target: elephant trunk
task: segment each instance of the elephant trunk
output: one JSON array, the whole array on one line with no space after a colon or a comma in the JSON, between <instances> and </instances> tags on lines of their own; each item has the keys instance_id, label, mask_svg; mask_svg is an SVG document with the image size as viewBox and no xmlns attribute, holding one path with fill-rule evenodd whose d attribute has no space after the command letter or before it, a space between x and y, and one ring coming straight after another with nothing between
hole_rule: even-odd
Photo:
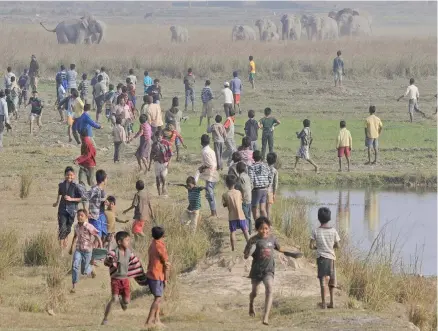
<instances>
[{"instance_id":1,"label":"elephant trunk","mask_svg":"<svg viewBox=\"0 0 438 331\"><path fill-rule=\"evenodd\" d=\"M262 26L261 23L258 27L259 29L260 41L263 41L263 37Z\"/></svg>"}]
</instances>

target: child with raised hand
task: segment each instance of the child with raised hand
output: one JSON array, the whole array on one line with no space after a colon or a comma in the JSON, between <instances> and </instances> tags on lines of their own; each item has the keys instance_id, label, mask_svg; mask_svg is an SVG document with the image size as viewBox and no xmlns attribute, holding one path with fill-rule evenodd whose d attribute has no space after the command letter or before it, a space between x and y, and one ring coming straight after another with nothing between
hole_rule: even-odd
<instances>
[{"instance_id":1,"label":"child with raised hand","mask_svg":"<svg viewBox=\"0 0 438 331\"><path fill-rule=\"evenodd\" d=\"M268 190L268 194L266 210L268 219L271 218L271 210L276 198L276 193L278 189L278 171L275 166L277 161L277 154L275 153L268 153L267 158L267 163L271 170L272 175L272 179L269 185Z\"/></svg>"},{"instance_id":2,"label":"child with raised hand","mask_svg":"<svg viewBox=\"0 0 438 331\"><path fill-rule=\"evenodd\" d=\"M137 192L134 196L131 206L122 213L125 214L134 209L134 222L132 228L132 232L136 241L140 237L144 237L143 229L146 223L150 224L154 216L149 193L145 189L144 191L145 185L141 179L136 182L136 188Z\"/></svg>"},{"instance_id":3,"label":"child with raised hand","mask_svg":"<svg viewBox=\"0 0 438 331\"><path fill-rule=\"evenodd\" d=\"M222 203L224 207L228 208L229 213L228 214L231 248L233 252L235 250L235 246L236 238L235 233L237 229L241 229L247 242L249 238L248 230L248 226L245 215L242 208L242 196L241 192L235 189L237 178L231 175L227 175L225 182L228 189L228 191L222 195Z\"/></svg>"},{"instance_id":4,"label":"child with raised hand","mask_svg":"<svg viewBox=\"0 0 438 331\"><path fill-rule=\"evenodd\" d=\"M113 304L119 301L123 310L126 310L130 300L130 283L129 278L132 277L136 278L144 274L143 268L139 259L131 250L131 239L129 233L124 231L119 231L115 236L117 247L109 252L104 262L105 266L109 267L109 271L111 280L111 294L112 296L106 307L102 325L108 324L108 318Z\"/></svg>"},{"instance_id":5,"label":"child with raised hand","mask_svg":"<svg viewBox=\"0 0 438 331\"><path fill-rule=\"evenodd\" d=\"M194 233L196 230L200 215L201 203L201 191L206 189L204 187L200 187L196 186L196 182L194 177L190 176L186 180L186 184L172 184L176 186L186 187L188 194L188 200L189 204L187 208L181 216L181 223L185 225L190 225Z\"/></svg>"},{"instance_id":6,"label":"child with raised hand","mask_svg":"<svg viewBox=\"0 0 438 331\"><path fill-rule=\"evenodd\" d=\"M249 314L251 317L255 317L254 300L257 295L257 291L260 284L263 282L265 289L265 307L264 311L263 324L268 325L269 323L269 314L271 309L273 298L273 285L275 269L274 249L288 256L296 258L303 255L299 252L287 252L282 249L276 237L271 234L271 222L265 217L260 217L255 222L255 226L257 234L249 239L244 251L244 258L246 259L251 255L253 259L249 277L251 279L252 287L252 291L250 295Z\"/></svg>"},{"instance_id":7,"label":"child with raised hand","mask_svg":"<svg viewBox=\"0 0 438 331\"><path fill-rule=\"evenodd\" d=\"M295 164L293 170L295 170L298 162L300 158L304 159L305 160L314 166L316 174L318 171L318 166L311 160L309 151L313 140L311 131L310 126L310 120L306 119L303 122L303 127L304 127L301 132L296 132L297 138L301 140L300 148L297 151Z\"/></svg>"},{"instance_id":8,"label":"child with raised hand","mask_svg":"<svg viewBox=\"0 0 438 331\"><path fill-rule=\"evenodd\" d=\"M222 155L224 151L224 144L227 133L222 123L222 116L220 115L216 115L215 119L215 123L208 127L207 129L207 133L211 133L212 135L213 140L214 144L214 150L216 157L217 164L218 170L222 170L223 168L223 164Z\"/></svg>"},{"instance_id":9,"label":"child with raised hand","mask_svg":"<svg viewBox=\"0 0 438 331\"><path fill-rule=\"evenodd\" d=\"M162 302L163 292L169 277L170 264L168 260L168 255L166 246L163 240L165 234L164 227L156 226L151 229L153 240L149 248L148 253L149 260L147 273L146 274L148 284L151 292L154 297L154 300L151 306L150 311L145 326L147 328L158 326L158 327L163 326L160 320L160 307Z\"/></svg>"},{"instance_id":10,"label":"child with raised hand","mask_svg":"<svg viewBox=\"0 0 438 331\"><path fill-rule=\"evenodd\" d=\"M74 229L74 237L68 254L73 255L72 272L72 286L71 293L75 293L76 285L79 280L79 270L84 275L90 275L94 278L96 274L90 264L92 256L92 251L94 246L94 242L98 241L98 247L102 247L102 241L98 234L98 230L88 222L88 215L86 210L80 209L77 213L77 218L78 222ZM75 247L74 255L73 252L73 248Z\"/></svg>"},{"instance_id":11,"label":"child with raised hand","mask_svg":"<svg viewBox=\"0 0 438 331\"><path fill-rule=\"evenodd\" d=\"M320 282L321 292L321 309L334 308L333 296L333 292L336 285L336 278L335 263L336 257L334 249L339 247L340 238L336 229L328 225L331 219L331 213L330 209L326 207L323 207L318 210L318 219L321 225L313 230L310 240L309 247L317 251L317 276ZM329 286L330 301L329 305L326 305L326 287Z\"/></svg>"}]
</instances>

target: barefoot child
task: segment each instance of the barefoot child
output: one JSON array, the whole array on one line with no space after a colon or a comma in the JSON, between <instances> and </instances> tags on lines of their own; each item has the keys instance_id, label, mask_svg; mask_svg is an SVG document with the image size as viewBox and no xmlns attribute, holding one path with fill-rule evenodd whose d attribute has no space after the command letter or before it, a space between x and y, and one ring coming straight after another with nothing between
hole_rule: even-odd
<instances>
[{"instance_id":1,"label":"barefoot child","mask_svg":"<svg viewBox=\"0 0 438 331\"><path fill-rule=\"evenodd\" d=\"M269 153L272 153L274 150L274 130L276 126L280 125L280 122L276 118L272 116L272 112L271 108L265 108L264 112L265 116L259 122L259 128L262 129L262 159L265 160L266 150L268 144Z\"/></svg>"},{"instance_id":2,"label":"barefoot child","mask_svg":"<svg viewBox=\"0 0 438 331\"><path fill-rule=\"evenodd\" d=\"M350 131L346 129L346 122L344 121L340 121L340 130L337 138L337 142L336 147L338 152L339 164L339 170L337 171L341 172L342 170L342 158L345 154L345 157L347 161L347 171L350 171L350 157L352 146L352 139Z\"/></svg>"},{"instance_id":3,"label":"barefoot child","mask_svg":"<svg viewBox=\"0 0 438 331\"><path fill-rule=\"evenodd\" d=\"M138 148L135 154L139 167L139 171L143 171L142 164L144 167L144 173L146 174L148 170L148 165L150 161L150 157L152 145L151 136L152 138L152 130L150 125L148 122L148 118L146 114L142 114L139 118L140 125L139 130L136 134L130 141L130 142L134 139L140 137L140 143Z\"/></svg>"},{"instance_id":4,"label":"barefoot child","mask_svg":"<svg viewBox=\"0 0 438 331\"><path fill-rule=\"evenodd\" d=\"M242 194L243 201L242 202L242 207L248 226L248 232L251 236L252 231L251 210L252 189L251 185L251 181L247 173L247 165L243 162L238 162L236 166L236 170L238 174L238 177L236 187Z\"/></svg>"},{"instance_id":5,"label":"barefoot child","mask_svg":"<svg viewBox=\"0 0 438 331\"><path fill-rule=\"evenodd\" d=\"M91 139L88 135L86 128L81 131L81 138L82 142L81 147L81 155L73 162L80 167L79 174L79 183L84 186L87 184L91 186L95 183L93 178L94 172L96 165L96 159L95 161L96 154L96 150Z\"/></svg>"},{"instance_id":6,"label":"barefoot child","mask_svg":"<svg viewBox=\"0 0 438 331\"><path fill-rule=\"evenodd\" d=\"M133 209L134 209L134 222L132 228L132 232L136 241L140 238L137 237L144 237L143 229L145 224L149 225L154 217L153 211L152 209L150 196L146 190L144 190L145 186L144 182L141 180L136 181L136 188L137 192L134 196L131 206L123 212L124 215Z\"/></svg>"},{"instance_id":7,"label":"barefoot child","mask_svg":"<svg viewBox=\"0 0 438 331\"><path fill-rule=\"evenodd\" d=\"M121 223L127 223L130 221L128 220L124 221L117 218L116 213L116 198L113 196L108 196L107 200L106 200L105 204L107 207L104 213L107 223L107 234L103 240L103 244L104 248L109 249L114 237L116 230L116 222Z\"/></svg>"},{"instance_id":8,"label":"barefoot child","mask_svg":"<svg viewBox=\"0 0 438 331\"><path fill-rule=\"evenodd\" d=\"M165 138L169 143L171 147L173 155L176 152L178 162L180 159L180 146L181 144L183 148L187 148L181 135L175 128L174 124L168 124L164 130L163 131L163 135Z\"/></svg>"},{"instance_id":9,"label":"barefoot child","mask_svg":"<svg viewBox=\"0 0 438 331\"><path fill-rule=\"evenodd\" d=\"M201 202L201 191L206 189L203 187L197 187L196 184L195 177L189 176L186 181L186 184L173 184L176 186L186 187L188 194L188 198L189 204L187 208L183 213L181 217L181 224L187 225L191 226L193 232L195 232L197 227L198 221L200 216Z\"/></svg>"},{"instance_id":10,"label":"barefoot child","mask_svg":"<svg viewBox=\"0 0 438 331\"><path fill-rule=\"evenodd\" d=\"M68 239L76 214L78 204L81 200L82 195L79 186L74 182L75 178L75 172L71 166L65 168L64 174L66 179L58 185L58 190L57 199L53 206L54 207L58 207L58 224L59 228L58 237L60 242L60 246L63 250L67 248ZM65 200L68 195L69 199Z\"/></svg>"},{"instance_id":11,"label":"barefoot child","mask_svg":"<svg viewBox=\"0 0 438 331\"><path fill-rule=\"evenodd\" d=\"M333 291L336 286L336 277L335 264L336 256L333 248L339 248L340 238L335 228L328 225L328 224L331 219L331 210L325 207L323 207L318 210L318 219L321 225L321 226L313 230L310 241L309 248L317 250L317 261L318 277L320 281L321 293L321 309L334 308L333 297ZM326 287L329 286L330 301L329 305L326 305Z\"/></svg>"},{"instance_id":12,"label":"barefoot child","mask_svg":"<svg viewBox=\"0 0 438 331\"><path fill-rule=\"evenodd\" d=\"M108 318L113 304L119 301L122 308L125 312L130 301L130 277L137 277L144 274L143 268L139 259L131 250L131 239L129 233L124 231L119 231L115 236L117 247L109 252L104 262L105 266L109 267L109 271L111 280L111 294L112 296L106 307L102 325L108 324Z\"/></svg>"},{"instance_id":13,"label":"barefoot child","mask_svg":"<svg viewBox=\"0 0 438 331\"><path fill-rule=\"evenodd\" d=\"M276 168L275 167L277 160L277 154L275 153L268 153L267 158L267 163L271 170L272 176L272 180L268 188L268 194L266 210L268 219L272 218L271 217L271 213L272 205L274 204L278 187L278 172Z\"/></svg>"},{"instance_id":14,"label":"barefoot child","mask_svg":"<svg viewBox=\"0 0 438 331\"><path fill-rule=\"evenodd\" d=\"M113 141L114 145L114 154L113 159L114 163L119 162L120 162L120 152L122 145L126 144L127 140L126 133L124 128L122 125L123 121L121 117L117 117L116 120L115 124L112 130Z\"/></svg>"},{"instance_id":15,"label":"barefoot child","mask_svg":"<svg viewBox=\"0 0 438 331\"><path fill-rule=\"evenodd\" d=\"M259 218L259 216L267 217L266 206L269 186L272 182L272 172L269 166L262 162L262 157L260 151L254 151L253 156L255 162L252 166L248 167L248 174L251 181L252 191L252 199L251 203L252 207L252 211L254 220Z\"/></svg>"},{"instance_id":16,"label":"barefoot child","mask_svg":"<svg viewBox=\"0 0 438 331\"><path fill-rule=\"evenodd\" d=\"M30 122L30 134L34 133L33 132L33 124L36 119L37 123L37 124L40 130L42 127L41 116L43 107L44 107L42 100L38 97L38 93L35 89L32 93L32 97L29 100L28 105L31 105Z\"/></svg>"},{"instance_id":17,"label":"barefoot child","mask_svg":"<svg viewBox=\"0 0 438 331\"><path fill-rule=\"evenodd\" d=\"M77 213L78 224L74 227L74 237L68 254L73 255L73 247L75 247L72 266L72 286L71 293L75 293L76 285L79 280L79 269L82 275L91 275L94 279L95 273L90 263L95 239L98 243L98 247L102 247L101 239L96 228L88 222L88 215L85 209L80 209Z\"/></svg>"},{"instance_id":18,"label":"barefoot child","mask_svg":"<svg viewBox=\"0 0 438 331\"><path fill-rule=\"evenodd\" d=\"M314 166L315 170L315 172L318 172L318 166L311 160L309 150L313 140L312 135L310 128L310 120L306 119L303 122L304 129L300 132L296 132L297 138L301 140L301 144L300 147L297 152L295 164L293 169L295 170L298 162L300 158L304 159L305 160Z\"/></svg>"},{"instance_id":19,"label":"barefoot child","mask_svg":"<svg viewBox=\"0 0 438 331\"><path fill-rule=\"evenodd\" d=\"M154 297L154 300L151 306L150 311L145 326L147 329L155 326L162 326L160 319L160 307L162 300L164 289L168 279L170 264L168 261L168 255L166 246L163 240L165 233L164 229L159 226L152 227L152 234L153 240L148 251L149 260L147 274L147 280L150 290Z\"/></svg>"},{"instance_id":20,"label":"barefoot child","mask_svg":"<svg viewBox=\"0 0 438 331\"><path fill-rule=\"evenodd\" d=\"M170 162L172 155L170 144L163 138L163 134L162 130L158 130L155 134L156 139L152 146L151 156L151 160L154 160L154 164L156 183L158 195L166 195L167 191L165 187L166 179L168 172L168 166Z\"/></svg>"},{"instance_id":21,"label":"barefoot child","mask_svg":"<svg viewBox=\"0 0 438 331\"><path fill-rule=\"evenodd\" d=\"M105 199L105 194L104 189L107 183L107 173L103 170L98 170L95 176L97 184L95 185L88 191L83 194L83 198L88 201L89 221L92 224L98 224L98 220L101 212L101 206Z\"/></svg>"},{"instance_id":22,"label":"barefoot child","mask_svg":"<svg viewBox=\"0 0 438 331\"><path fill-rule=\"evenodd\" d=\"M236 177L227 175L225 182L229 192L224 193L222 197L222 203L224 207L228 208L229 213L228 214L231 248L233 252L235 250L235 246L236 238L235 233L237 229L241 229L247 242L249 238L248 231L248 226L245 215L242 208L242 196L241 192L235 189L236 181Z\"/></svg>"},{"instance_id":23,"label":"barefoot child","mask_svg":"<svg viewBox=\"0 0 438 331\"><path fill-rule=\"evenodd\" d=\"M211 133L212 135L213 140L214 144L214 150L216 157L217 164L218 170L222 170L223 168L222 156L224 151L224 144L227 133L224 127L221 122L222 122L222 116L220 115L216 115L215 119L215 123L207 128L207 133Z\"/></svg>"}]
</instances>

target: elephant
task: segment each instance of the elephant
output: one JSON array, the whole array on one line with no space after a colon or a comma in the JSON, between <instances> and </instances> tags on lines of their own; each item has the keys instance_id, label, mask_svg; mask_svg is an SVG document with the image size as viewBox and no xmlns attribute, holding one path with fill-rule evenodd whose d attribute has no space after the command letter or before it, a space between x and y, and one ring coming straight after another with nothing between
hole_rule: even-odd
<instances>
[{"instance_id":1,"label":"elephant","mask_svg":"<svg viewBox=\"0 0 438 331\"><path fill-rule=\"evenodd\" d=\"M271 21L271 20L263 18L264 19L258 19L255 23L256 27L257 26L259 30L260 41L264 41L263 37L265 31L269 33L274 32L274 33L278 33L278 29L274 22ZM271 35L269 34L265 35L267 36Z\"/></svg>"},{"instance_id":2,"label":"elephant","mask_svg":"<svg viewBox=\"0 0 438 331\"><path fill-rule=\"evenodd\" d=\"M60 22L53 30L50 30L45 27L41 21L40 24L43 28L49 32L56 32L58 44L80 44L85 43L89 39L92 34L96 33L100 34L99 38L97 42L101 41L103 37L103 34L99 25L98 21L96 21L94 17L90 16L85 16L79 19L71 19Z\"/></svg>"},{"instance_id":3,"label":"elephant","mask_svg":"<svg viewBox=\"0 0 438 331\"><path fill-rule=\"evenodd\" d=\"M287 39L296 40L300 40L302 28L300 18L298 15L294 15L284 14L281 19L282 27L282 40L289 40Z\"/></svg>"},{"instance_id":4,"label":"elephant","mask_svg":"<svg viewBox=\"0 0 438 331\"><path fill-rule=\"evenodd\" d=\"M360 11L357 9L345 8L337 12L330 12L328 16L336 20L338 26L339 36L367 36L372 35L372 30L371 26L372 22L372 19L370 15L364 11Z\"/></svg>"},{"instance_id":5,"label":"elephant","mask_svg":"<svg viewBox=\"0 0 438 331\"><path fill-rule=\"evenodd\" d=\"M280 40L280 37L278 33L276 32L272 32L264 31L263 34L263 41L276 41Z\"/></svg>"},{"instance_id":6,"label":"elephant","mask_svg":"<svg viewBox=\"0 0 438 331\"><path fill-rule=\"evenodd\" d=\"M301 18L301 22L303 26L306 30L309 40L313 40L314 36L317 40L338 39L339 35L337 22L333 19L327 16L319 14L315 14L311 15L303 15Z\"/></svg>"},{"instance_id":7,"label":"elephant","mask_svg":"<svg viewBox=\"0 0 438 331\"><path fill-rule=\"evenodd\" d=\"M189 38L188 31L186 28L179 26L172 26L170 27L171 35L171 42L176 42L178 43L183 42L187 42Z\"/></svg>"},{"instance_id":8,"label":"elephant","mask_svg":"<svg viewBox=\"0 0 438 331\"><path fill-rule=\"evenodd\" d=\"M85 43L88 44L100 44L103 39L106 29L106 24L103 22L99 20L96 20L97 23L94 26L94 32L92 32L90 36L86 39L85 38Z\"/></svg>"},{"instance_id":9,"label":"elephant","mask_svg":"<svg viewBox=\"0 0 438 331\"><path fill-rule=\"evenodd\" d=\"M255 31L252 27L244 25L236 25L233 27L232 34L232 41L251 40L257 40L257 36Z\"/></svg>"}]
</instances>

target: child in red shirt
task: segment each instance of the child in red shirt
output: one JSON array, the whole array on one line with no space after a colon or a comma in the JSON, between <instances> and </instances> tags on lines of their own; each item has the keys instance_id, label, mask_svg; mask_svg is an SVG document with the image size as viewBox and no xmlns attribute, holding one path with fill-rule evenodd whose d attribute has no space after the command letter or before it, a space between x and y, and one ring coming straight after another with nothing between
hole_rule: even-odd
<instances>
[{"instance_id":1,"label":"child in red shirt","mask_svg":"<svg viewBox=\"0 0 438 331\"><path fill-rule=\"evenodd\" d=\"M175 126L172 124L168 124L166 128L163 133L164 137L169 143L172 149L172 152L174 152L174 148L175 146L177 157L177 161L181 160L180 159L179 157L179 153L180 145L181 145L185 148L187 147L186 146L183 141L183 139L180 133L176 130L175 131Z\"/></svg>"},{"instance_id":2,"label":"child in red shirt","mask_svg":"<svg viewBox=\"0 0 438 331\"><path fill-rule=\"evenodd\" d=\"M87 183L91 187L94 183L94 172L96 165L95 156L96 158L96 150L90 137L89 138L85 129L81 133L81 138L82 142L81 149L81 155L73 162L80 166L79 175L79 182L83 184ZM85 180L84 176L86 177L86 181Z\"/></svg>"}]
</instances>

